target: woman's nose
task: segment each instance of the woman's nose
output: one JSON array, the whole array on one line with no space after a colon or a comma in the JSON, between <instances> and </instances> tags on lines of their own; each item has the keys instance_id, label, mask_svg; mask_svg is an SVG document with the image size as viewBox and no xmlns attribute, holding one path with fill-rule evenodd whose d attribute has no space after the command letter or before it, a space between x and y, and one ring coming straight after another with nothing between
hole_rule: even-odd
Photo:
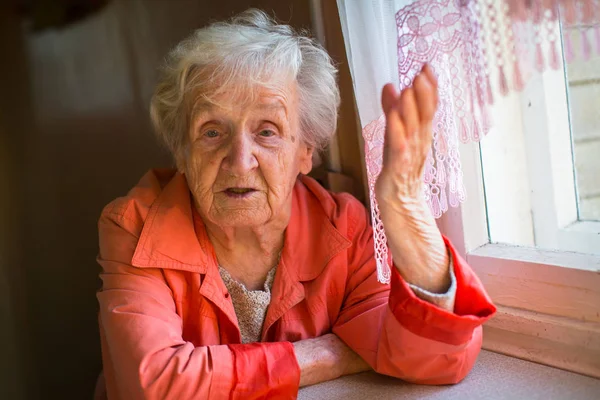
<instances>
[{"instance_id":1,"label":"woman's nose","mask_svg":"<svg viewBox=\"0 0 600 400\"><path fill-rule=\"evenodd\" d=\"M236 175L243 175L247 173L258 166L258 162L255 156L253 142L246 134L238 134L233 137L224 163L224 168Z\"/></svg>"}]
</instances>

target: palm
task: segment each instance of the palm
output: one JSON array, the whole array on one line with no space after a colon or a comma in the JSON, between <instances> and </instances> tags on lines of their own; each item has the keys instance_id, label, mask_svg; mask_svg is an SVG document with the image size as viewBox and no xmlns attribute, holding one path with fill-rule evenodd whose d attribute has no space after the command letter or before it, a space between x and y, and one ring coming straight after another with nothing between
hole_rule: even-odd
<instances>
[{"instance_id":1,"label":"palm","mask_svg":"<svg viewBox=\"0 0 600 400\"><path fill-rule=\"evenodd\" d=\"M393 205L398 202L406 202L410 203L419 202L421 198L422 179L421 179L424 163L431 146L432 136L432 122L437 106L438 99L437 90L437 82L430 68L426 65L413 82L413 86L405 89L399 95L392 84L385 85L382 92L382 104L386 119L386 128L383 157L383 166L375 188L378 201L380 205L384 204Z\"/></svg>"}]
</instances>

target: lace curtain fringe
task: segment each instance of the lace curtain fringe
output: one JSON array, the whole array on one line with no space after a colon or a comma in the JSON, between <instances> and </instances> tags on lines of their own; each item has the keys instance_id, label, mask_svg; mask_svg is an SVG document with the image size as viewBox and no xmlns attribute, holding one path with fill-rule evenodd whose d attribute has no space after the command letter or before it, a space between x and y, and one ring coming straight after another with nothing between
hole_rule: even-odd
<instances>
[{"instance_id":1,"label":"lace curtain fringe","mask_svg":"<svg viewBox=\"0 0 600 400\"><path fill-rule=\"evenodd\" d=\"M493 105L497 94L505 96L512 90L520 91L534 74L545 70L562 68L561 50L564 49L564 59L570 63L579 53L586 61L594 51L600 53L600 0L419 0L396 12L398 69L400 90L411 85L414 78L424 63L429 63L438 77L440 102L433 124L433 145L424 169L424 196L434 216L438 218L451 206L455 207L466 199L459 153L459 142L478 141L489 132L492 125L489 107ZM385 120L384 115L364 126L365 152L379 281L385 283L390 281L389 258L384 231L374 193L374 185L381 168ZM576 50L571 35L576 31L581 38L580 51ZM561 34L565 43L561 47Z\"/></svg>"}]
</instances>

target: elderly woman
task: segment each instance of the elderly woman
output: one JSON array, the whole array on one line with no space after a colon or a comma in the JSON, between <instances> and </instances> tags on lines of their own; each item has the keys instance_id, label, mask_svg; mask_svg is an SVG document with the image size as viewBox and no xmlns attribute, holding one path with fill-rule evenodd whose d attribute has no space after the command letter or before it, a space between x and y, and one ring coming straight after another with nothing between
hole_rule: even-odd
<instances>
[{"instance_id":1,"label":"elderly woman","mask_svg":"<svg viewBox=\"0 0 600 400\"><path fill-rule=\"evenodd\" d=\"M250 10L225 23L216 23L195 32L170 52L164 73L152 99L151 116L159 137L172 152L177 170L152 170L125 196L106 206L99 221L102 290L98 292L103 361L109 399L156 399L295 398L300 387L369 369L413 383L444 384L459 382L472 367L481 346L481 325L495 310L477 278L438 230L422 197L421 171L431 140L431 123L437 104L436 80L426 66L411 87L398 95L391 84L383 88L382 103L387 120L384 166L375 190L394 262L391 286L377 283L372 231L365 208L350 195L330 193L308 176L315 153L324 148L335 131L339 99L335 68L325 51L314 41L276 23L260 11Z\"/></svg>"}]
</instances>

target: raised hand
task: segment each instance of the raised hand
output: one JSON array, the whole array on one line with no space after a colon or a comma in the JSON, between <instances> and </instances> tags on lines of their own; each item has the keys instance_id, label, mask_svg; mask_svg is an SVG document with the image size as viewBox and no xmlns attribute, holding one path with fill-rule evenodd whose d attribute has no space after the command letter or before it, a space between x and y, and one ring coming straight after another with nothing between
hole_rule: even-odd
<instances>
[{"instance_id":1,"label":"raised hand","mask_svg":"<svg viewBox=\"0 0 600 400\"><path fill-rule=\"evenodd\" d=\"M438 293L445 292L450 282L448 270L448 256L444 242L426 203L423 196L422 175L424 164L432 142L432 122L438 104L437 81L430 67L426 65L414 80L412 87L405 88L399 95L392 84L387 84L382 90L382 105L386 118L386 128L382 170L376 183L375 190L383 224L395 264L401 274L408 282L427 290Z\"/></svg>"},{"instance_id":2,"label":"raised hand","mask_svg":"<svg viewBox=\"0 0 600 400\"><path fill-rule=\"evenodd\" d=\"M378 201L395 201L399 198L411 202L420 199L422 192L422 173L425 161L432 142L432 121L438 104L437 81L429 67L425 66L420 74L415 78L413 86L405 89L399 95L392 84L385 85L382 92L382 104L386 119L386 127L384 151L383 168L377 183L376 192Z\"/></svg>"}]
</instances>

